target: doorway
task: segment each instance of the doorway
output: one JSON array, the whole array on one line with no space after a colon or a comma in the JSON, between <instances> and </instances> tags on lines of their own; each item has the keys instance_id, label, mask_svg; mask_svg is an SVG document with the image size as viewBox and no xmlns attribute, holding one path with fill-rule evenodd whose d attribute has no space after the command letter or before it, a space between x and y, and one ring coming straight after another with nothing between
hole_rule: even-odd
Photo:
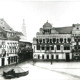
<instances>
[{"instance_id":1,"label":"doorway","mask_svg":"<svg viewBox=\"0 0 80 80\"><path fill-rule=\"evenodd\" d=\"M70 61L70 58L69 53L66 53L66 61Z\"/></svg>"},{"instance_id":2,"label":"doorway","mask_svg":"<svg viewBox=\"0 0 80 80\"><path fill-rule=\"evenodd\" d=\"M4 66L4 58L2 58L2 66Z\"/></svg>"}]
</instances>

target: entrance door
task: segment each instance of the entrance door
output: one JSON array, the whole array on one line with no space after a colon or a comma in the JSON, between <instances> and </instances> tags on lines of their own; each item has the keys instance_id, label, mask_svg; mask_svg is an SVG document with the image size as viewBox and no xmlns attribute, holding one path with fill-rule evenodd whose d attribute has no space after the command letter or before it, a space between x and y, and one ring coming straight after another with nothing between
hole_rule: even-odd
<instances>
[{"instance_id":1,"label":"entrance door","mask_svg":"<svg viewBox=\"0 0 80 80\"><path fill-rule=\"evenodd\" d=\"M66 61L70 61L70 58L69 53L66 53Z\"/></svg>"},{"instance_id":2,"label":"entrance door","mask_svg":"<svg viewBox=\"0 0 80 80\"><path fill-rule=\"evenodd\" d=\"M4 66L4 58L2 58L2 66Z\"/></svg>"}]
</instances>

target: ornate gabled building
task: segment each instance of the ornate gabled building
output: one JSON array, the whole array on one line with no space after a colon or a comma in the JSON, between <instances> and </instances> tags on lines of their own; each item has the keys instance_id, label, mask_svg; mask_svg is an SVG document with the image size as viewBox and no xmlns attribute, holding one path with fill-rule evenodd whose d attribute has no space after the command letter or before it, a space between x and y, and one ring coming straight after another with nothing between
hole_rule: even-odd
<instances>
[{"instance_id":1,"label":"ornate gabled building","mask_svg":"<svg viewBox=\"0 0 80 80\"><path fill-rule=\"evenodd\" d=\"M46 22L43 26L43 28L40 28L40 32L37 32L36 36L37 37L33 38L33 46L32 44L33 50L33 59L40 60L64 60L68 61L73 60L80 60L80 24L74 24L71 26L65 27L61 27L57 28L53 27L52 26L49 22Z\"/></svg>"},{"instance_id":2,"label":"ornate gabled building","mask_svg":"<svg viewBox=\"0 0 80 80\"><path fill-rule=\"evenodd\" d=\"M17 56L18 50L18 45L19 37L17 36L15 31L6 23L4 19L0 19L0 66L2 66L16 63L18 62L18 54Z\"/></svg>"}]
</instances>

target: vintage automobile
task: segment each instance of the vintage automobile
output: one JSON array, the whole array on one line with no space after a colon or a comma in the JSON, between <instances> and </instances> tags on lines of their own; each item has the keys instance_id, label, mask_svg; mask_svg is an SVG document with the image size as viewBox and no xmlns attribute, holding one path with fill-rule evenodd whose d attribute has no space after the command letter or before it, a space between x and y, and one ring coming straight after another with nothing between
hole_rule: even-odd
<instances>
[{"instance_id":1,"label":"vintage automobile","mask_svg":"<svg viewBox=\"0 0 80 80\"><path fill-rule=\"evenodd\" d=\"M3 70L3 75L2 76L6 79L17 78L23 76L25 76L29 74L29 70L25 71L19 71L21 70L17 68L17 72L16 69L12 69L7 72L4 72Z\"/></svg>"}]
</instances>

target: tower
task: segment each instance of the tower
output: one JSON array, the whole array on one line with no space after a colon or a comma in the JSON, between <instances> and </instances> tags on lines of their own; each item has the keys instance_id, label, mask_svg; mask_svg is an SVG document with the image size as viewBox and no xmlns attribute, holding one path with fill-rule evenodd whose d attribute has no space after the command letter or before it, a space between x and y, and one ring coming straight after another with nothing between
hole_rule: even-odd
<instances>
[{"instance_id":1,"label":"tower","mask_svg":"<svg viewBox=\"0 0 80 80\"><path fill-rule=\"evenodd\" d=\"M22 30L22 32L26 40L27 40L27 36L26 29L25 20L23 18Z\"/></svg>"}]
</instances>

